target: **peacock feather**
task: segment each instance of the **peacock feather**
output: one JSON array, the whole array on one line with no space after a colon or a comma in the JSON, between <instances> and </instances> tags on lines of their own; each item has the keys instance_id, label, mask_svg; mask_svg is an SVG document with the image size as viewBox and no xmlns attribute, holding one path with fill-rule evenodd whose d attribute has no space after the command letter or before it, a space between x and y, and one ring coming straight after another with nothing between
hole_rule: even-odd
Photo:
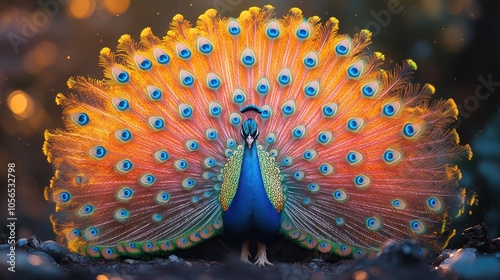
<instances>
[{"instance_id":1,"label":"peacock feather","mask_svg":"<svg viewBox=\"0 0 500 280\"><path fill-rule=\"evenodd\" d=\"M338 19L330 18L324 25L317 16L305 18L297 7L280 19L274 17L273 6L244 10L238 18L219 18L214 10L209 10L199 17L195 28L181 15L176 15L166 36L162 39L153 35L150 28L143 29L138 43L128 35L120 37L116 54L108 48L102 48L99 61L104 70L104 80L80 77L70 78L67 85L74 93L56 95L56 101L63 109L64 128L46 132L44 151L56 171L44 197L57 207L51 218L56 235L66 240L71 251L108 259L184 249L221 234L242 243L242 260L248 262L248 240L258 241L257 265L267 264L266 245L283 236L306 248L341 256L356 256L375 253L386 240L419 239L427 248L434 249L444 246L449 235L444 234L450 220L462 211L463 193L458 187L460 172L454 161L472 156L469 145L461 146L456 131L448 127L457 119L458 110L453 100L432 100L434 86L427 84L422 86L411 83L411 74L418 67L410 59L391 71L380 69L385 57L380 53L368 54L364 51L371 41L369 30L351 36L338 34Z\"/></svg>"}]
</instances>

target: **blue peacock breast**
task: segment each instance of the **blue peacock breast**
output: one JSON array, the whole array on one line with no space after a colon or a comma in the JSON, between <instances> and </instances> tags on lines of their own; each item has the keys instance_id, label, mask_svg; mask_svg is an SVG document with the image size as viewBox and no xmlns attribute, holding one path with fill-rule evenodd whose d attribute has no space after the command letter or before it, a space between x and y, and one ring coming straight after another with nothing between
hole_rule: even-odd
<instances>
[{"instance_id":1,"label":"blue peacock breast","mask_svg":"<svg viewBox=\"0 0 500 280\"><path fill-rule=\"evenodd\" d=\"M259 151L254 143L250 149L245 145L243 149L240 149L226 165L223 170L223 183L221 187L221 195L220 199L224 212L223 216L225 233L231 238L239 240L244 240L253 238L263 242L268 242L277 237L281 221L281 212L284 203L284 199L279 178L279 169L274 165L274 161L269 160L269 154L263 151ZM233 198L226 199L234 194Z\"/></svg>"}]
</instances>

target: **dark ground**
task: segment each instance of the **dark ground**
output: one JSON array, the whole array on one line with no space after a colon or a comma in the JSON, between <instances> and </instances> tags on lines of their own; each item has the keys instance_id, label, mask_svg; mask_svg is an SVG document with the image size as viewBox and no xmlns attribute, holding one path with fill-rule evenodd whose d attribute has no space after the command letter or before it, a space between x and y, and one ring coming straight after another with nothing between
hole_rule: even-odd
<instances>
[{"instance_id":1,"label":"dark ground","mask_svg":"<svg viewBox=\"0 0 500 280\"><path fill-rule=\"evenodd\" d=\"M184 259L174 255L165 256L148 260L124 259L110 261L91 258L68 252L66 248L53 241L42 242L35 236L17 241L15 273L8 272L5 257L8 253L8 244L0 245L1 256L0 273L1 279L95 279L99 280L116 279L191 279L195 280L226 279L286 279L290 280L311 279L315 280L328 279L354 279L358 280L375 279L500 279L500 238L490 239L487 235L487 229L483 224L465 230L463 234L468 241L464 248L456 250L446 249L436 258L418 253L418 244L413 240L401 244L391 243L386 245L376 257L368 259L352 260L328 260L310 256L301 261L291 262L274 261L274 266L262 268L240 263L236 254L229 254L223 261L210 261L199 259Z\"/></svg>"}]
</instances>

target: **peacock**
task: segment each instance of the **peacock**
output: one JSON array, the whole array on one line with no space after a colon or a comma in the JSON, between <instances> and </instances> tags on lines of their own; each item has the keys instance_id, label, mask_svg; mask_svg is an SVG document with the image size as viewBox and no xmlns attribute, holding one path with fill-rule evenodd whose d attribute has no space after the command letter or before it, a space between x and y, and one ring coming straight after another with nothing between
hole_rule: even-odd
<instances>
[{"instance_id":1,"label":"peacock","mask_svg":"<svg viewBox=\"0 0 500 280\"><path fill-rule=\"evenodd\" d=\"M362 30L353 36L338 34L339 22L333 17L324 23L316 16L305 18L299 8L293 8L282 18L275 17L274 6L246 9L236 18L221 18L213 8L199 16L195 27L180 14L175 16L165 37L157 38L150 28L144 28L138 42L125 34L119 39L116 53L104 47L98 56L105 78L71 77L67 83L72 93L57 94L56 101L62 108L64 129L46 130L43 150L56 172L45 192L45 199L55 204L55 213L50 217L57 237L65 240L71 251L98 258L138 257L190 248L215 236L224 236L241 245L241 261L250 263L250 244L257 244L255 265L271 265L265 247L283 238L320 253L348 257L374 255L387 240L419 239L423 251L443 248L454 231L449 228L450 220L462 213L465 193L458 185L461 175L456 163L458 159L471 159L470 145L460 145L457 132L451 127L459 115L454 100L432 100L435 89L431 84L412 84L412 72L418 68L410 59L389 71L381 69L385 56L378 52L367 54L366 49L371 42L370 30Z\"/></svg>"}]
</instances>

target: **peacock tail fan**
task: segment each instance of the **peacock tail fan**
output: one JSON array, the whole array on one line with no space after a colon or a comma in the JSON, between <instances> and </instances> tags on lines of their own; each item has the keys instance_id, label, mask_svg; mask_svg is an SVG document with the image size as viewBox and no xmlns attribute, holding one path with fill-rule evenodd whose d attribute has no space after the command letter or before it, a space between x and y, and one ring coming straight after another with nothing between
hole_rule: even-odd
<instances>
[{"instance_id":1,"label":"peacock tail fan","mask_svg":"<svg viewBox=\"0 0 500 280\"><path fill-rule=\"evenodd\" d=\"M67 85L74 93L56 95L56 101L63 109L64 129L47 130L43 149L56 172L45 192L46 200L55 203L56 211L51 218L55 234L66 240L71 251L108 259L184 249L224 233L224 213L235 199L246 145L240 135L242 125L250 114L258 127L258 156L265 193L280 218L279 233L303 247L341 256L358 256L375 252L388 240L418 239L431 251L444 246L449 236L448 224L462 209L464 195L458 185L461 175L455 161L460 158L470 159L472 155L469 145L459 145L458 133L449 127L457 118L458 110L453 100L433 100L434 86L412 84L410 75L418 67L411 59L390 71L383 70L384 55L380 53L367 54L365 50L371 41L371 33L366 29L353 36L338 34L338 19L332 18L322 24L317 16L305 18L299 8L292 8L284 18L275 18L272 5L261 8L253 7L242 12L238 18L220 18L212 8L199 17L195 28L181 15L175 15L165 38L155 37L149 27L143 30L137 42L128 35L120 37L116 54L108 48L102 48L99 61L104 73L104 80L79 77L70 78Z\"/></svg>"}]
</instances>

